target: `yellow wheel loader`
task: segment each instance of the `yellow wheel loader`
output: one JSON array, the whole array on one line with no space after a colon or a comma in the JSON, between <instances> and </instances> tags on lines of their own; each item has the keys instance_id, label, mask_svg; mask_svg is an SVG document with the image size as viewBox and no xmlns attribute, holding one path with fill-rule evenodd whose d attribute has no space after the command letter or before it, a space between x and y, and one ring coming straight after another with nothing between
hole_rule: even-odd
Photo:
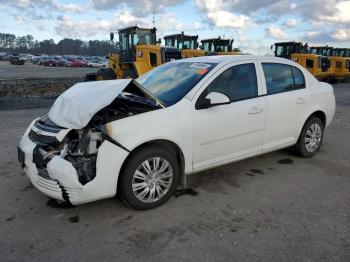
<instances>
[{"instance_id":1,"label":"yellow wheel loader","mask_svg":"<svg viewBox=\"0 0 350 262\"><path fill-rule=\"evenodd\" d=\"M275 48L274 52L275 56L283 58L290 59L298 63L304 67L313 75L320 81L329 81L330 77L330 72L328 71L330 66L330 61L328 57L315 54L308 53L308 49L307 44L303 45L302 43L298 42L282 42L274 44Z\"/></svg>"},{"instance_id":2,"label":"yellow wheel loader","mask_svg":"<svg viewBox=\"0 0 350 262\"><path fill-rule=\"evenodd\" d=\"M333 48L332 53L333 56L341 57L345 57L350 58L350 49L348 48Z\"/></svg>"},{"instance_id":3,"label":"yellow wheel loader","mask_svg":"<svg viewBox=\"0 0 350 262\"><path fill-rule=\"evenodd\" d=\"M170 47L164 47L160 46L156 39L156 28L140 28L135 26L122 29L118 31L119 40L119 44L115 53L109 54L108 58L109 60L108 67L99 69L96 74L86 74L86 81L101 80L105 80L129 78L135 78L146 73L155 67L172 60L181 59L181 53L178 48ZM111 33L111 41L114 41L114 33Z\"/></svg>"},{"instance_id":4,"label":"yellow wheel loader","mask_svg":"<svg viewBox=\"0 0 350 262\"><path fill-rule=\"evenodd\" d=\"M348 66L349 65L350 57L349 58L338 56L333 55L333 48L328 46L319 46L317 47L310 47L309 51L310 53L319 55L323 56L327 56L330 61L330 66L328 71L331 75L329 77L331 82L336 81L344 80L348 78L350 74Z\"/></svg>"},{"instance_id":5,"label":"yellow wheel loader","mask_svg":"<svg viewBox=\"0 0 350 262\"><path fill-rule=\"evenodd\" d=\"M350 77L350 49L348 48L333 48L332 52L332 56L346 59L346 68L348 72L347 79L349 79ZM338 66L339 68L339 64L338 62Z\"/></svg>"},{"instance_id":6,"label":"yellow wheel loader","mask_svg":"<svg viewBox=\"0 0 350 262\"><path fill-rule=\"evenodd\" d=\"M205 56L205 51L200 49L198 49L198 35L185 35L182 31L181 34L176 34L165 36L164 37L165 42L165 46L168 46L178 48L181 50L181 54L182 58L190 58L194 57Z\"/></svg>"},{"instance_id":7,"label":"yellow wheel loader","mask_svg":"<svg viewBox=\"0 0 350 262\"><path fill-rule=\"evenodd\" d=\"M216 38L208 39L201 40L202 48L205 52L206 55L239 55L240 51L237 49L233 49L232 45L233 43L233 39L221 39L220 37Z\"/></svg>"}]
</instances>

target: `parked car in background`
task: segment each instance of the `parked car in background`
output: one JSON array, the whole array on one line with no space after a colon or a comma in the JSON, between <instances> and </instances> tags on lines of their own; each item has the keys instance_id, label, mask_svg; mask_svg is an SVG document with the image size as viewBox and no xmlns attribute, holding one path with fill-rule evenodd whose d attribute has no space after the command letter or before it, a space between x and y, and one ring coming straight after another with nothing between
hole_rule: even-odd
<instances>
[{"instance_id":1,"label":"parked car in background","mask_svg":"<svg viewBox=\"0 0 350 262\"><path fill-rule=\"evenodd\" d=\"M60 60L60 64L61 63L63 67L71 67L72 65L71 61L67 60L68 59L61 58Z\"/></svg>"},{"instance_id":2,"label":"parked car in background","mask_svg":"<svg viewBox=\"0 0 350 262\"><path fill-rule=\"evenodd\" d=\"M69 89L58 98L48 113L32 122L21 139L19 146L19 160L34 186L45 194L58 200L79 204L115 196L117 192L128 204L137 209L147 209L157 207L169 199L179 184L186 184L186 175L291 146L297 154L303 157L312 157L322 145L325 128L330 125L335 113L335 100L332 86L319 81L300 65L292 61L277 57L237 56L209 56L178 60L161 65L134 80L130 79L80 83Z\"/></svg>"},{"instance_id":3,"label":"parked car in background","mask_svg":"<svg viewBox=\"0 0 350 262\"><path fill-rule=\"evenodd\" d=\"M85 67L87 66L87 62L80 60L74 59L76 60L72 60L70 61L71 63L71 67Z\"/></svg>"},{"instance_id":4,"label":"parked car in background","mask_svg":"<svg viewBox=\"0 0 350 262\"><path fill-rule=\"evenodd\" d=\"M37 64L39 60L42 60L44 58L42 56L34 55L33 55L31 59L31 61L33 64Z\"/></svg>"},{"instance_id":5,"label":"parked car in background","mask_svg":"<svg viewBox=\"0 0 350 262\"><path fill-rule=\"evenodd\" d=\"M12 56L10 59L10 63L14 65L24 65L25 63L25 59L21 58L23 57L17 56Z\"/></svg>"},{"instance_id":6,"label":"parked car in background","mask_svg":"<svg viewBox=\"0 0 350 262\"><path fill-rule=\"evenodd\" d=\"M1 52L0 55L0 60L6 60L4 58L8 55L10 55L6 52Z\"/></svg>"},{"instance_id":7,"label":"parked car in background","mask_svg":"<svg viewBox=\"0 0 350 262\"><path fill-rule=\"evenodd\" d=\"M89 67L93 67L100 68L105 67L108 65L102 61L98 60L93 60L88 62L87 61L87 66Z\"/></svg>"},{"instance_id":8,"label":"parked car in background","mask_svg":"<svg viewBox=\"0 0 350 262\"><path fill-rule=\"evenodd\" d=\"M49 66L54 67L63 66L63 65L59 60L53 59L46 59L48 60L44 60L40 63L45 66Z\"/></svg>"}]
</instances>

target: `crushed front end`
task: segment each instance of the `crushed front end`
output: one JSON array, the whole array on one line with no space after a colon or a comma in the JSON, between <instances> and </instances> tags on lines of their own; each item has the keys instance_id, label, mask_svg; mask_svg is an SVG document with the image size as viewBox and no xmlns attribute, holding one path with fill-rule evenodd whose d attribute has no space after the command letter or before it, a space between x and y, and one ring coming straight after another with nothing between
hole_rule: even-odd
<instances>
[{"instance_id":1,"label":"crushed front end","mask_svg":"<svg viewBox=\"0 0 350 262\"><path fill-rule=\"evenodd\" d=\"M35 187L42 192L50 197L63 201L68 201L74 204L79 204L115 195L118 175L120 167L129 152L106 140L103 131L91 126L78 130L64 128L56 125L46 115L38 119L34 120L25 133L20 142L18 150L18 157L26 173ZM107 156L111 154L119 155L117 159L111 159ZM111 172L111 167L116 173ZM96 175L100 176L96 180ZM104 187L102 191L99 187Z\"/></svg>"},{"instance_id":2,"label":"crushed front end","mask_svg":"<svg viewBox=\"0 0 350 262\"><path fill-rule=\"evenodd\" d=\"M131 80L115 80L113 81L103 81L97 85L90 82L77 84L69 89L57 99L48 114L33 121L28 128L20 141L18 151L18 158L26 173L35 187L48 196L63 201L68 201L73 204L79 204L115 196L117 189L117 183L121 167L130 151L112 137L115 131L111 123L127 117L162 108L157 102L146 94Z\"/></svg>"}]
</instances>

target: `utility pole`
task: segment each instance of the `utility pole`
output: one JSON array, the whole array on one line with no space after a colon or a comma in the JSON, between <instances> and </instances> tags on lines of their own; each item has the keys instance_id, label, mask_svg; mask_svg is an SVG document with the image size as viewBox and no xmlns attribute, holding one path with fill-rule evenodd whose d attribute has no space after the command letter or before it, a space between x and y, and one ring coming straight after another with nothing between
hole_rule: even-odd
<instances>
[{"instance_id":1,"label":"utility pole","mask_svg":"<svg viewBox=\"0 0 350 262\"><path fill-rule=\"evenodd\" d=\"M261 50L262 38L260 38L259 43L259 57L261 54Z\"/></svg>"},{"instance_id":2,"label":"utility pole","mask_svg":"<svg viewBox=\"0 0 350 262\"><path fill-rule=\"evenodd\" d=\"M155 11L154 10L152 11L153 19L152 18L153 29L155 26Z\"/></svg>"}]
</instances>

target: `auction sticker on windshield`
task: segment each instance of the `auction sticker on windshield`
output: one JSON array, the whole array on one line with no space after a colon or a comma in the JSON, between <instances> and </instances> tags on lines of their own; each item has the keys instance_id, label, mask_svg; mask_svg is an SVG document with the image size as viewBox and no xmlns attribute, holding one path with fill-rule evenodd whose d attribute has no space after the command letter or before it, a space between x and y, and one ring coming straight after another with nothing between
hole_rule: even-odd
<instances>
[{"instance_id":1,"label":"auction sticker on windshield","mask_svg":"<svg viewBox=\"0 0 350 262\"><path fill-rule=\"evenodd\" d=\"M206 69L210 67L211 65L212 64L200 63L194 63L192 64L188 67L202 69Z\"/></svg>"}]
</instances>

